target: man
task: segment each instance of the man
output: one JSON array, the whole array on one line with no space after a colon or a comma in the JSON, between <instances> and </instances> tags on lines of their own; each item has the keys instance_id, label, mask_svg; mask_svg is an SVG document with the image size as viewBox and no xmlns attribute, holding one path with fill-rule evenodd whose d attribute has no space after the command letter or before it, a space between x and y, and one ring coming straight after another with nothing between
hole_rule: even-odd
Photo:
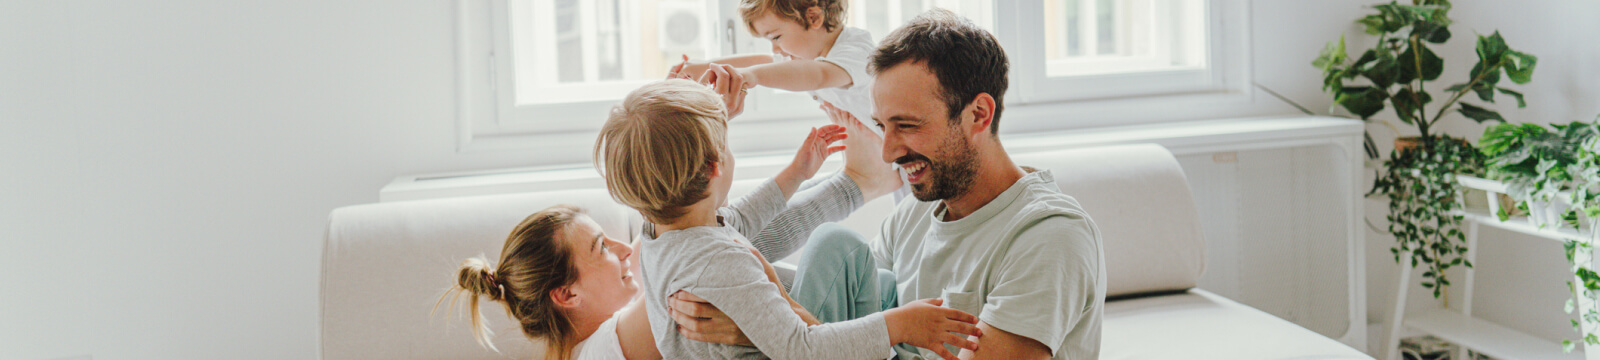
<instances>
[{"instance_id":1,"label":"man","mask_svg":"<svg viewBox=\"0 0 1600 360\"><path fill-rule=\"evenodd\" d=\"M1060 193L1050 171L1025 168L1014 164L996 136L1007 83L1008 61L994 36L946 10L932 10L886 36L872 59L874 121L884 129L884 160L904 167L916 201L904 200L882 226L880 236L869 243L874 261L895 274L897 301L902 305L919 299L942 298L945 306L979 316L978 351L958 349L962 359L1098 359L1105 287L1102 243L1095 225L1073 198ZM834 226L817 230L810 241L829 236L860 236ZM900 353L901 358L938 358L925 348L918 354ZM706 321L692 326L704 329L729 329ZM695 311L695 317L714 318L715 310Z\"/></svg>"}]
</instances>

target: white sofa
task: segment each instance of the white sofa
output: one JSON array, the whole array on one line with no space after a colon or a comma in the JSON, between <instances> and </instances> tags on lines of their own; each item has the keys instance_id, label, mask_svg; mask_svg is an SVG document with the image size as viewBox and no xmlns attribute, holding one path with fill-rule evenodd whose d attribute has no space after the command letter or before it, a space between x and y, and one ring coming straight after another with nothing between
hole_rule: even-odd
<instances>
[{"instance_id":1,"label":"white sofa","mask_svg":"<svg viewBox=\"0 0 1600 360\"><path fill-rule=\"evenodd\" d=\"M1194 287L1206 263L1201 228L1189 187L1174 157L1157 145L1132 145L1035 153L1014 156L1018 164L1052 170L1063 192L1076 197L1100 227L1105 247L1108 289L1101 357L1105 359L1372 359L1360 351L1284 320ZM482 254L494 260L507 234L525 215L558 203L585 206L608 233L619 234L639 225L638 215L613 202L598 183L593 188L530 193L369 204L339 208L330 215L323 260L320 345L322 359L530 359L537 346L526 340L497 306L485 306L501 354L484 349L474 342L466 320L444 305L431 319L429 313L440 293L451 285L455 268L463 258ZM876 234L876 225L892 206L880 198L842 223L866 234ZM740 181L735 186L736 194L754 185L755 181Z\"/></svg>"}]
</instances>

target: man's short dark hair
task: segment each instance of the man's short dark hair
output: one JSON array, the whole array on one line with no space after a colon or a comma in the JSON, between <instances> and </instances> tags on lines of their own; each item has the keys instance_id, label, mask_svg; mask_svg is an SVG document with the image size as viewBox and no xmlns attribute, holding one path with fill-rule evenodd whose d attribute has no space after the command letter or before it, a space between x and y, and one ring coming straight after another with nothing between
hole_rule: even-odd
<instances>
[{"instance_id":1,"label":"man's short dark hair","mask_svg":"<svg viewBox=\"0 0 1600 360\"><path fill-rule=\"evenodd\" d=\"M895 66L911 62L923 62L937 78L941 88L939 92L948 109L948 114L952 123L958 122L960 113L979 93L987 93L994 98L995 107L990 129L992 134L996 134L1003 105L1003 95L1007 88L1009 63L1005 53L994 36L965 18L944 9L934 9L926 12L886 36L873 56L869 68L874 75Z\"/></svg>"}]
</instances>

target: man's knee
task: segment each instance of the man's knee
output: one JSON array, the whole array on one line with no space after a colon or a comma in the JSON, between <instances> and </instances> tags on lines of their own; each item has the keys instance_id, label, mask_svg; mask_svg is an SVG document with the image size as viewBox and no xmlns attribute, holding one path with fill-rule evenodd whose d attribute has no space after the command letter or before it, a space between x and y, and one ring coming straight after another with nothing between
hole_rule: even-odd
<instances>
[{"instance_id":1,"label":"man's knee","mask_svg":"<svg viewBox=\"0 0 1600 360\"><path fill-rule=\"evenodd\" d=\"M826 223L819 226L813 231L808 242L812 248L822 251L836 251L845 254L859 254L870 255L870 250L863 237L857 232L844 226L833 223Z\"/></svg>"}]
</instances>

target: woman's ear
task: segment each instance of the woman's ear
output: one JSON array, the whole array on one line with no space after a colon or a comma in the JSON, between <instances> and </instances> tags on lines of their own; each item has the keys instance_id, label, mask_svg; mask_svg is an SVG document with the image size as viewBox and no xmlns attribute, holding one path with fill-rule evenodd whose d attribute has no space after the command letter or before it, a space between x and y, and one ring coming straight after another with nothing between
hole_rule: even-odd
<instances>
[{"instance_id":1,"label":"woman's ear","mask_svg":"<svg viewBox=\"0 0 1600 360\"><path fill-rule=\"evenodd\" d=\"M581 304L582 298L575 292L572 290L570 285L551 290L550 295L552 302L559 307L569 309L575 309Z\"/></svg>"},{"instance_id":2,"label":"woman's ear","mask_svg":"<svg viewBox=\"0 0 1600 360\"><path fill-rule=\"evenodd\" d=\"M814 30L820 28L824 25L822 9L818 6L812 6L806 9L805 17L807 21L807 26L808 30Z\"/></svg>"}]
</instances>

